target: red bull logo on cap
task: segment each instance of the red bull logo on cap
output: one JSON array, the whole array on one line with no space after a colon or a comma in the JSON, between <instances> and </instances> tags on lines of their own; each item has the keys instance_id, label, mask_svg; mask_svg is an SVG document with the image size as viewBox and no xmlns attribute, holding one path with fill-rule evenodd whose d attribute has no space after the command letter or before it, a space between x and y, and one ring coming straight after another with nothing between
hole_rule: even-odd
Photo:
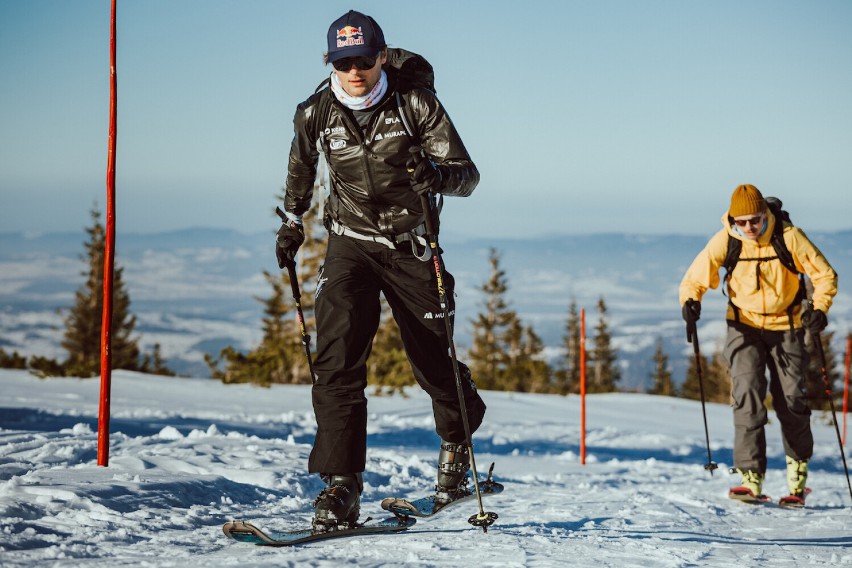
<instances>
[{"instance_id":1,"label":"red bull logo on cap","mask_svg":"<svg viewBox=\"0 0 852 568\"><path fill-rule=\"evenodd\" d=\"M364 45L364 39L361 27L356 27L348 25L337 31L336 38L337 36L337 47L340 48L359 45Z\"/></svg>"}]
</instances>

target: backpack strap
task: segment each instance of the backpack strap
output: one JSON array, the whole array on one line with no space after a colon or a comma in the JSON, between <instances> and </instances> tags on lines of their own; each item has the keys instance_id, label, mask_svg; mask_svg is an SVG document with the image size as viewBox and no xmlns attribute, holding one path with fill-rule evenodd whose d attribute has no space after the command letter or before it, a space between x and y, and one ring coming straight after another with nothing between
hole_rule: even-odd
<instances>
[{"instance_id":1,"label":"backpack strap","mask_svg":"<svg viewBox=\"0 0 852 568\"><path fill-rule=\"evenodd\" d=\"M739 309L730 299L730 277L735 266L740 260L756 262L755 272L756 284L758 291L760 288L760 263L777 259L784 267L798 276L799 288L796 295L791 303L785 311L787 313L791 331L794 326L793 312L795 307L805 300L807 295L804 274L798 271L792 255L787 246L783 236L785 222L790 223L789 214L781 209L781 202L776 198L768 197L766 201L775 218L775 224L769 241L775 252L774 256L755 258L741 257L742 241L728 234L728 246L723 266L725 270L725 280L728 285L728 303L733 309L736 321L739 322Z\"/></svg>"},{"instance_id":2,"label":"backpack strap","mask_svg":"<svg viewBox=\"0 0 852 568\"><path fill-rule=\"evenodd\" d=\"M799 286L797 293L790 305L786 311L788 315L791 331L794 327L793 318L793 311L796 306L801 304L807 297L807 290L803 273L799 272L792 254L787 246L783 236L785 223L792 224L788 213L782 209L782 202L778 199L774 197L768 197L766 200L768 208L770 209L775 217L775 223L770 241L781 264L791 272L798 276Z\"/></svg>"},{"instance_id":3,"label":"backpack strap","mask_svg":"<svg viewBox=\"0 0 852 568\"><path fill-rule=\"evenodd\" d=\"M406 110L407 106L403 104L402 98L400 93L397 89L394 94L400 118L408 136L413 142L420 143L412 126L413 121L408 115Z\"/></svg>"},{"instance_id":4,"label":"backpack strap","mask_svg":"<svg viewBox=\"0 0 852 568\"><path fill-rule=\"evenodd\" d=\"M331 80L327 78L317 86L315 92L321 93L313 113L310 131L316 134L317 138L315 142L317 150L322 156L325 163L324 168L319 164L318 172L321 177L320 182L321 189L326 187L326 172L328 176L327 191L334 191L334 184L331 180L332 173L329 160L330 149L326 140L325 133L331 114L332 102L331 98L333 95L329 86ZM319 214L323 221L324 227L329 228L330 211L326 209L326 193L322 191L319 198Z\"/></svg>"},{"instance_id":5,"label":"backpack strap","mask_svg":"<svg viewBox=\"0 0 852 568\"><path fill-rule=\"evenodd\" d=\"M327 78L316 87L315 93L319 92L320 96L313 114L313 119L312 130L317 133L317 149L328 159L328 149L325 140L325 128L330 117L332 103L331 98L330 79Z\"/></svg>"},{"instance_id":6,"label":"backpack strap","mask_svg":"<svg viewBox=\"0 0 852 568\"><path fill-rule=\"evenodd\" d=\"M728 243L726 255L722 265L725 270L725 274L724 278L726 282L728 282L735 266L739 260L742 247L742 242L729 234L728 237Z\"/></svg>"}]
</instances>

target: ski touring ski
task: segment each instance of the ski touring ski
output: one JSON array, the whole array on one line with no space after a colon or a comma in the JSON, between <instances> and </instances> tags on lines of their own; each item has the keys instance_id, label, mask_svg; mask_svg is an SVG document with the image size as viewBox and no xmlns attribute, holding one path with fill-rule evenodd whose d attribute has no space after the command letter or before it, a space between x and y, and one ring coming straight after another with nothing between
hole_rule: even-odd
<instances>
[{"instance_id":1,"label":"ski touring ski","mask_svg":"<svg viewBox=\"0 0 852 568\"><path fill-rule=\"evenodd\" d=\"M729 498L751 504L766 504L774 502L771 497L763 494L755 496L751 490L745 487L740 486L729 489ZM806 488L804 494L800 496L794 495L789 495L782 497L778 500L777 505L784 508L801 508L805 507L805 499L811 492L810 488Z\"/></svg>"},{"instance_id":2,"label":"ski touring ski","mask_svg":"<svg viewBox=\"0 0 852 568\"><path fill-rule=\"evenodd\" d=\"M390 534L403 532L415 524L416 520L412 518L403 518L394 517L372 522L369 518L363 523L359 523L352 527L321 531L310 528L281 532L267 532L250 523L236 520L226 523L222 529L226 536L236 541L263 546L280 547L291 546L328 539L371 534Z\"/></svg>"},{"instance_id":3,"label":"ski touring ski","mask_svg":"<svg viewBox=\"0 0 852 568\"><path fill-rule=\"evenodd\" d=\"M789 495L779 498L778 505L782 507L795 508L805 508L805 498L811 493L811 489L806 487L802 495Z\"/></svg>"},{"instance_id":4,"label":"ski touring ski","mask_svg":"<svg viewBox=\"0 0 852 568\"><path fill-rule=\"evenodd\" d=\"M755 495L751 489L743 486L738 486L730 489L728 494L729 498L751 504L767 503L772 501L771 497L765 494Z\"/></svg>"},{"instance_id":5,"label":"ski touring ski","mask_svg":"<svg viewBox=\"0 0 852 568\"><path fill-rule=\"evenodd\" d=\"M449 499L441 499L435 494L411 500L397 497L389 497L382 500L381 505L382 509L391 512L403 519L413 517L430 517L452 506L468 501L476 499L476 493L465 487ZM493 463L492 463L486 480L479 482L480 492L483 497L500 493L504 490L504 486L492 479Z\"/></svg>"}]
</instances>

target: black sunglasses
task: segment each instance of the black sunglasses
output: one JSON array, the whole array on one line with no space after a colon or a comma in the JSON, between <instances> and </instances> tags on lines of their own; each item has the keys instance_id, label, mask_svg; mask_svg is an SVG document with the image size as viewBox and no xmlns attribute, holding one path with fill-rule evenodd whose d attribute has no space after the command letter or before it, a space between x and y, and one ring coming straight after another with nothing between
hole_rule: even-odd
<instances>
[{"instance_id":1,"label":"black sunglasses","mask_svg":"<svg viewBox=\"0 0 852 568\"><path fill-rule=\"evenodd\" d=\"M337 71L348 72L353 65L359 70L364 71L372 69L376 64L379 55L372 57L367 57L363 56L355 57L346 57L332 62L332 64Z\"/></svg>"},{"instance_id":2,"label":"black sunglasses","mask_svg":"<svg viewBox=\"0 0 852 568\"><path fill-rule=\"evenodd\" d=\"M750 218L742 220L734 220L735 224L740 227L744 227L747 225L757 226L759 224L763 221L763 214L761 213L760 215Z\"/></svg>"}]
</instances>

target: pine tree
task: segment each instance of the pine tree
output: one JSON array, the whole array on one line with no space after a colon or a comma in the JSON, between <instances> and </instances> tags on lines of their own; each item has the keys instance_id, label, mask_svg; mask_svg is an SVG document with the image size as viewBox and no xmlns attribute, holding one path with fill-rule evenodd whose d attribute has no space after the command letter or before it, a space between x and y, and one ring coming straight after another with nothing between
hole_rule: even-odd
<instances>
[{"instance_id":1,"label":"pine tree","mask_svg":"<svg viewBox=\"0 0 852 568\"><path fill-rule=\"evenodd\" d=\"M695 400L700 400L700 387L703 386L705 402L729 403L731 395L731 382L727 364L721 351L717 349L710 360L701 353L700 357L702 374L702 381L700 386L694 355L690 353L686 379L682 385L679 393L679 397Z\"/></svg>"},{"instance_id":2,"label":"pine tree","mask_svg":"<svg viewBox=\"0 0 852 568\"><path fill-rule=\"evenodd\" d=\"M473 322L472 346L468 353L469 365L478 386L483 389L503 389L501 382L508 360L502 341L516 316L509 308L505 297L508 287L505 273L500 267L500 254L492 247L489 252L489 262L491 269L489 278L480 288L485 297L483 304L484 311L479 314Z\"/></svg>"},{"instance_id":3,"label":"pine tree","mask_svg":"<svg viewBox=\"0 0 852 568\"><path fill-rule=\"evenodd\" d=\"M264 271L264 277L273 289L272 295L264 301L263 336L259 346L247 353L243 353L231 346L223 348L218 359L206 354L205 359L213 377L225 383L251 383L267 386L274 384L299 383L310 382L309 373L300 373L298 332L297 325L288 315L292 313L294 305L288 294L291 290L289 283L280 276Z\"/></svg>"},{"instance_id":4,"label":"pine tree","mask_svg":"<svg viewBox=\"0 0 852 568\"><path fill-rule=\"evenodd\" d=\"M617 355L611 344L611 338L606 317L607 309L602 296L598 302L599 319L595 331L594 347L590 358L593 370L592 379L587 386L587 393L596 393L615 392L616 384L620 378L620 372L617 366Z\"/></svg>"},{"instance_id":5,"label":"pine tree","mask_svg":"<svg viewBox=\"0 0 852 568\"><path fill-rule=\"evenodd\" d=\"M100 372L101 326L104 300L103 285L106 232L100 221L100 213L94 207L91 211L92 225L86 230L90 238L85 244L86 254L80 258L87 262L87 270L81 273L87 279L75 295L75 302L65 320L66 328L61 346L70 354L62 366L64 374L81 377L97 376ZM123 281L123 269L116 264L114 268L111 343L111 363L113 368L133 370L139 370L139 356L138 339L132 337L137 320L130 312L130 298Z\"/></svg>"},{"instance_id":6,"label":"pine tree","mask_svg":"<svg viewBox=\"0 0 852 568\"><path fill-rule=\"evenodd\" d=\"M808 363L805 374L805 390L809 405L812 410L830 410L831 406L829 396L830 392L836 409L841 402L842 390L834 387L839 383L841 374L837 366L835 353L831 344L835 333L825 331L819 334L825 358L825 376L823 374L822 359L814 341L814 336L810 333L805 333L805 346L808 357ZM828 381L828 385L826 385L825 377Z\"/></svg>"},{"instance_id":7,"label":"pine tree","mask_svg":"<svg viewBox=\"0 0 852 568\"><path fill-rule=\"evenodd\" d=\"M506 332L505 341L508 357L506 368L501 372L502 378L500 384L503 389L519 392L548 392L552 389L550 382L552 370L547 362L542 359L543 343L531 326L523 326L519 318L514 317Z\"/></svg>"},{"instance_id":8,"label":"pine tree","mask_svg":"<svg viewBox=\"0 0 852 568\"><path fill-rule=\"evenodd\" d=\"M9 354L0 346L0 368L15 369L25 369L27 366L27 357L20 355L16 350Z\"/></svg>"},{"instance_id":9,"label":"pine tree","mask_svg":"<svg viewBox=\"0 0 852 568\"><path fill-rule=\"evenodd\" d=\"M555 373L556 381L555 390L560 394L579 393L580 373L580 320L576 300L572 299L569 308L563 340L563 346L565 353L562 359L563 363Z\"/></svg>"},{"instance_id":10,"label":"pine tree","mask_svg":"<svg viewBox=\"0 0 852 568\"><path fill-rule=\"evenodd\" d=\"M207 354L205 360L213 377L227 383L252 383L264 386L275 384L310 384L312 380L297 318L290 279L289 270L285 269L274 275L264 270L264 277L273 291L268 298L255 298L264 305L263 334L260 344L246 353L230 345L222 349L217 357ZM311 209L304 215L303 222L305 240L296 257L296 270L306 333L311 339L310 345L313 358L314 352L315 323L314 310L318 269L323 257L326 233L321 221L323 196L321 182L325 176L319 174L314 186L314 200Z\"/></svg>"},{"instance_id":11,"label":"pine tree","mask_svg":"<svg viewBox=\"0 0 852 568\"><path fill-rule=\"evenodd\" d=\"M709 365L707 358L703 354L699 354L698 360L700 361L701 369L701 379L699 377L699 373L696 364L696 359L692 353L688 357L689 363L687 368L686 377L680 388L679 395L680 397L693 400L700 400L701 386L703 385L706 394L707 387L706 376ZM702 380L700 385L698 380Z\"/></svg>"},{"instance_id":12,"label":"pine tree","mask_svg":"<svg viewBox=\"0 0 852 568\"><path fill-rule=\"evenodd\" d=\"M732 392L732 382L730 376L729 367L720 348L716 349L709 364L708 373L709 392L707 394L707 401L728 404L731 402Z\"/></svg>"},{"instance_id":13,"label":"pine tree","mask_svg":"<svg viewBox=\"0 0 852 568\"><path fill-rule=\"evenodd\" d=\"M650 394L666 396L675 396L676 392L672 380L672 374L669 365L669 359L664 350L663 338L659 337L653 360L654 360L654 370L651 375L652 383Z\"/></svg>"},{"instance_id":14,"label":"pine tree","mask_svg":"<svg viewBox=\"0 0 852 568\"><path fill-rule=\"evenodd\" d=\"M151 354L143 354L142 363L140 369L142 372L164 376L175 376L175 374L165 363L162 357L160 343L154 344Z\"/></svg>"}]
</instances>

